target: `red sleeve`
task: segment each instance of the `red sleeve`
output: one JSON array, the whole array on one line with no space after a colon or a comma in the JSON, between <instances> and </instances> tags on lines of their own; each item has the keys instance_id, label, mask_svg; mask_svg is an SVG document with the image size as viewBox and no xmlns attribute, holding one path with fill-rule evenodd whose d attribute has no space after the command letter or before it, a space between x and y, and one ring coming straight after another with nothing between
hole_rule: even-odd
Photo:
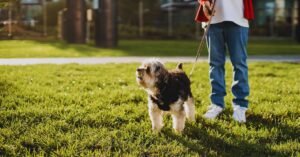
<instances>
[{"instance_id":1,"label":"red sleeve","mask_svg":"<svg viewBox=\"0 0 300 157\"><path fill-rule=\"evenodd\" d=\"M253 20L254 18L254 13L253 4L252 0L243 0L244 4L244 17L249 20ZM195 19L196 22L207 22L208 20L209 19L205 16L202 5L200 5L197 11ZM209 1L207 0L198 0L199 4L200 3L204 1Z\"/></svg>"},{"instance_id":2,"label":"red sleeve","mask_svg":"<svg viewBox=\"0 0 300 157\"><path fill-rule=\"evenodd\" d=\"M203 10L203 6L201 5L200 5L197 11L195 19L196 22L207 22L208 20L208 19L205 15Z\"/></svg>"},{"instance_id":3,"label":"red sleeve","mask_svg":"<svg viewBox=\"0 0 300 157\"><path fill-rule=\"evenodd\" d=\"M254 12L252 0L244 0L244 17L249 20L253 20L254 18Z\"/></svg>"},{"instance_id":4,"label":"red sleeve","mask_svg":"<svg viewBox=\"0 0 300 157\"><path fill-rule=\"evenodd\" d=\"M199 4L199 7L196 14L195 21L198 22L207 22L208 20L209 19L205 16L204 12L203 7L201 4L201 3L207 1L212 1L210 0L198 0Z\"/></svg>"}]
</instances>

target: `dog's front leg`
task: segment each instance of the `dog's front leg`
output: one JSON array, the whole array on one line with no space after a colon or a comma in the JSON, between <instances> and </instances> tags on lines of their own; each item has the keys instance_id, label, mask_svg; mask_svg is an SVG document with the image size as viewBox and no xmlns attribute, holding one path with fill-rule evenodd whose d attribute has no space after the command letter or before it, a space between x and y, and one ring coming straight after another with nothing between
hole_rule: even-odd
<instances>
[{"instance_id":1,"label":"dog's front leg","mask_svg":"<svg viewBox=\"0 0 300 157\"><path fill-rule=\"evenodd\" d=\"M195 108L193 96L192 98L191 96L189 97L188 98L184 104L184 108L186 115L186 116L188 119L189 120L193 122L195 121Z\"/></svg>"},{"instance_id":2,"label":"dog's front leg","mask_svg":"<svg viewBox=\"0 0 300 157\"><path fill-rule=\"evenodd\" d=\"M154 108L150 109L149 108L149 113L152 124L152 130L156 131L160 131L163 126L163 117L162 113L163 115L162 111L156 110L158 109L152 109Z\"/></svg>"},{"instance_id":3,"label":"dog's front leg","mask_svg":"<svg viewBox=\"0 0 300 157\"><path fill-rule=\"evenodd\" d=\"M184 110L181 111L172 113L173 125L174 130L178 133L181 133L183 130L185 126L185 114Z\"/></svg>"},{"instance_id":4,"label":"dog's front leg","mask_svg":"<svg viewBox=\"0 0 300 157\"><path fill-rule=\"evenodd\" d=\"M163 125L163 112L151 101L150 100L148 104L149 112L150 119L152 123L152 130L156 131L160 131L162 129Z\"/></svg>"}]
</instances>

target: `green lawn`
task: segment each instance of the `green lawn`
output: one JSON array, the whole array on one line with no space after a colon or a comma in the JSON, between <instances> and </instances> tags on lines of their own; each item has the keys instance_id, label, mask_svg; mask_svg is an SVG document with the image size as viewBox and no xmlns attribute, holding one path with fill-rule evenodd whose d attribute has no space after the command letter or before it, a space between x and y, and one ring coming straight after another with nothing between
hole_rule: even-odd
<instances>
[{"instance_id":1,"label":"green lawn","mask_svg":"<svg viewBox=\"0 0 300 157\"><path fill-rule=\"evenodd\" d=\"M63 42L55 41L44 42L25 40L12 40L10 41L0 41L0 58L19 58L26 57L24 58L32 57L30 58L41 57L90 57L95 56L99 57L108 56L195 56L198 44L198 41L190 41L188 40L184 41L176 40L171 41L163 40L121 40L119 43L119 47L115 49L111 49L97 48L91 45L79 45L67 44ZM249 55L300 55L300 44L290 41L275 41L255 40L249 42ZM207 55L206 48L205 48L201 55Z\"/></svg>"},{"instance_id":2,"label":"green lawn","mask_svg":"<svg viewBox=\"0 0 300 157\"><path fill-rule=\"evenodd\" d=\"M35 155L46 156L199 156L281 156L300 156L300 84L299 80L300 64L292 63L250 63L250 81L251 85L250 108L247 114L247 124L241 124L235 123L232 118L232 110L230 101L232 97L229 90L226 102L227 107L224 113L215 121L207 121L201 117L209 104L208 96L210 89L208 77L208 68L207 63L199 63L196 68L195 74L192 78L192 90L195 97L197 113L195 124L188 124L182 135L175 134L171 128L171 120L169 116L164 118L166 125L160 134L153 133L147 111L146 93L135 84L135 71L137 64L80 65L73 64L69 65L1 66L0 67L0 156L31 156ZM229 89L231 78L231 67L227 64L227 85ZM190 71L191 65L184 64L185 71ZM176 64L168 64L167 67L174 67Z\"/></svg>"}]
</instances>

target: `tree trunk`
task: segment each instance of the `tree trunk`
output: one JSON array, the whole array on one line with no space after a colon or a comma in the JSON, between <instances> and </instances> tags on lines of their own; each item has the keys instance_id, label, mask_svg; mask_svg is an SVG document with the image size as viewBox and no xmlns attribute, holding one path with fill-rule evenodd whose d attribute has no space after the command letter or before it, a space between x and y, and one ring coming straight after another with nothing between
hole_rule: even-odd
<instances>
[{"instance_id":1,"label":"tree trunk","mask_svg":"<svg viewBox=\"0 0 300 157\"><path fill-rule=\"evenodd\" d=\"M96 46L103 47L116 47L117 45L118 37L117 39L118 34L117 27L117 0L100 0L99 7L99 9L95 10L95 40Z\"/></svg>"},{"instance_id":2,"label":"tree trunk","mask_svg":"<svg viewBox=\"0 0 300 157\"><path fill-rule=\"evenodd\" d=\"M86 7L85 0L67 0L66 3L67 1L66 21L66 25L65 29L66 37L67 42L72 43L85 43L86 37Z\"/></svg>"},{"instance_id":3,"label":"tree trunk","mask_svg":"<svg viewBox=\"0 0 300 157\"><path fill-rule=\"evenodd\" d=\"M298 22L296 30L296 39L300 44L300 1L299 0L297 1L298 7L297 6L298 10L298 16L297 19L298 17Z\"/></svg>"}]
</instances>

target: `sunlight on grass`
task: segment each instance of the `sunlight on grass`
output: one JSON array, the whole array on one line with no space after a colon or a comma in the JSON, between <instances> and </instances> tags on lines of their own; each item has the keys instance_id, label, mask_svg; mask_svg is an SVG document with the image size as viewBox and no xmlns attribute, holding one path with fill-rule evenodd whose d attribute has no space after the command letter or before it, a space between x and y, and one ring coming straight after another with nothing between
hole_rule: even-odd
<instances>
[{"instance_id":1,"label":"sunlight on grass","mask_svg":"<svg viewBox=\"0 0 300 157\"><path fill-rule=\"evenodd\" d=\"M182 136L172 132L170 116L165 118L166 125L160 135L152 132L147 110L146 94L136 84L134 75L137 64L80 65L73 64L69 65L4 66L0 68L1 75L0 82L0 155L7 156L39 155L44 156L154 156L286 156L299 156L300 145L299 141L300 133L300 89L299 78L300 68L299 64L287 63L251 63L249 68L251 89L250 108L247 114L247 124L238 124L233 121L232 116L230 87L232 74L231 67L227 63L227 92L226 103L227 107L223 114L216 121L207 121L201 117L209 104L208 96L210 91L208 76L208 67L206 63L199 63L192 78L192 89L195 99L197 112L195 124L188 124ZM185 64L184 69L188 72L191 68L191 64ZM168 68L175 67L175 64L167 64Z\"/></svg>"}]
</instances>

